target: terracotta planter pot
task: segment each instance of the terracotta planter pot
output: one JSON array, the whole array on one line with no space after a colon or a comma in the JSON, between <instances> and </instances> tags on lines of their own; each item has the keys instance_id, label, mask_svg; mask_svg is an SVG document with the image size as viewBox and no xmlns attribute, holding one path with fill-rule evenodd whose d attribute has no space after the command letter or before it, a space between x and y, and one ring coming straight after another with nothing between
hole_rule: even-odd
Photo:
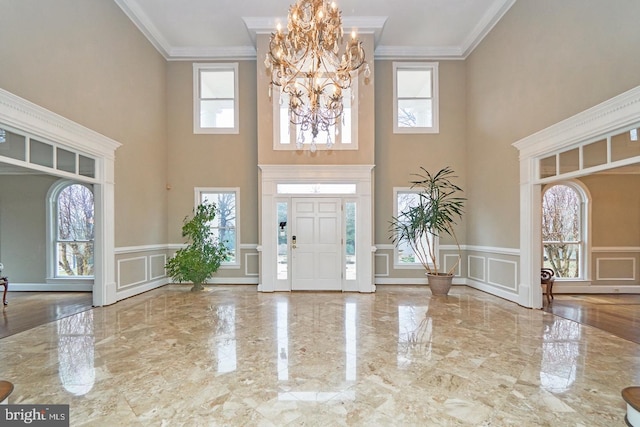
<instances>
[{"instance_id":1,"label":"terracotta planter pot","mask_svg":"<svg viewBox=\"0 0 640 427\"><path fill-rule=\"evenodd\" d=\"M442 273L436 275L427 273L428 281L429 286L433 295L447 295L452 285L452 281L454 276Z\"/></svg>"}]
</instances>

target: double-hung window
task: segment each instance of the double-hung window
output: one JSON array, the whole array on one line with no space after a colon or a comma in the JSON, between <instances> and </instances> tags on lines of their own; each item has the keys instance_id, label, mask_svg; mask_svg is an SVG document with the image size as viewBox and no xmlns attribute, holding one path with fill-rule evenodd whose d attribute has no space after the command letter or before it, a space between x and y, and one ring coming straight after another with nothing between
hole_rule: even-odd
<instances>
[{"instance_id":1,"label":"double-hung window","mask_svg":"<svg viewBox=\"0 0 640 427\"><path fill-rule=\"evenodd\" d=\"M94 274L94 196L91 186L61 179L50 188L49 203L49 210L51 229L51 247L48 253L50 259L49 278L93 278Z\"/></svg>"},{"instance_id":2,"label":"double-hung window","mask_svg":"<svg viewBox=\"0 0 640 427\"><path fill-rule=\"evenodd\" d=\"M394 102L393 107L394 133L439 133L438 84L438 63L417 63L393 62L393 88Z\"/></svg>"},{"instance_id":3,"label":"double-hung window","mask_svg":"<svg viewBox=\"0 0 640 427\"><path fill-rule=\"evenodd\" d=\"M394 247L394 264L395 268L423 268L420 258L424 259L430 264L432 264L424 250L421 254L416 254L415 250L407 242L403 241ZM394 188L394 210L393 215L396 219L400 217L400 213L412 207L418 206L420 202L420 191L416 189L406 188ZM435 247L437 256L437 247L438 239L434 236L430 234L422 238L429 239L429 246ZM419 246L426 248L428 243L424 240Z\"/></svg>"},{"instance_id":4,"label":"double-hung window","mask_svg":"<svg viewBox=\"0 0 640 427\"><path fill-rule=\"evenodd\" d=\"M229 259L221 265L239 265L239 254L238 250L239 240L239 231L237 225L237 219L239 216L239 188L196 188L196 204L206 203L214 203L217 209L215 217L211 226L213 236L216 241L223 242L229 252Z\"/></svg>"},{"instance_id":5,"label":"double-hung window","mask_svg":"<svg viewBox=\"0 0 640 427\"><path fill-rule=\"evenodd\" d=\"M238 63L232 63L194 63L193 67L194 95L194 133L239 133L238 86Z\"/></svg>"},{"instance_id":6,"label":"double-hung window","mask_svg":"<svg viewBox=\"0 0 640 427\"><path fill-rule=\"evenodd\" d=\"M550 186L544 190L542 204L542 232L543 256L543 266L554 270L557 277L561 279L585 279L587 267L588 256L587 252L586 231L588 224L588 196L583 187L576 181L567 181Z\"/></svg>"}]
</instances>

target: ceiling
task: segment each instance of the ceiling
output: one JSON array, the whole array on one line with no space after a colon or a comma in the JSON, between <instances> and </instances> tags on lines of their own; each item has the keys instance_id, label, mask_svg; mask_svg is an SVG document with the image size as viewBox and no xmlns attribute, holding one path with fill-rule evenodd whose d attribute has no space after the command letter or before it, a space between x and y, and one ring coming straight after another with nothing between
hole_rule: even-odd
<instances>
[{"instance_id":1,"label":"ceiling","mask_svg":"<svg viewBox=\"0 0 640 427\"><path fill-rule=\"evenodd\" d=\"M373 32L375 36L375 58L464 59L517 0L337 0L338 7L342 10L345 31L355 28L360 32ZM255 58L255 35L261 33L268 33L274 30L278 22L286 23L286 16L289 6L296 0L114 0L163 56L169 60L218 59L244 59Z\"/></svg>"}]
</instances>

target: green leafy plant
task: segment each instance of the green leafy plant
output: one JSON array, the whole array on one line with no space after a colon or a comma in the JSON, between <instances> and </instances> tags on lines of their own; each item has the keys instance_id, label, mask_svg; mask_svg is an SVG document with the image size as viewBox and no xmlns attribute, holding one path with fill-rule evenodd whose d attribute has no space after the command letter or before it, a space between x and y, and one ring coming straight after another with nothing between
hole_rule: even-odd
<instances>
[{"instance_id":1,"label":"green leafy plant","mask_svg":"<svg viewBox=\"0 0 640 427\"><path fill-rule=\"evenodd\" d=\"M420 190L417 204L408 207L392 219L390 229L392 242L397 245L404 242L412 249L417 259L429 274L437 275L441 274L452 275L460 260L460 254L455 265L445 273L438 271L438 263L434 238L443 234L450 235L454 240L460 253L460 246L453 227L462 216L465 199L457 195L462 189L451 181L456 176L451 168L447 166L434 174L421 167L421 173L413 174L417 179L411 181L411 188Z\"/></svg>"},{"instance_id":2,"label":"green leafy plant","mask_svg":"<svg viewBox=\"0 0 640 427\"><path fill-rule=\"evenodd\" d=\"M215 240L210 226L216 215L216 205L212 203L204 203L197 206L191 219L187 216L183 221L182 236L187 238L190 242L186 248L179 249L171 259L165 265L168 274L176 283L189 282L193 283L192 291L198 291L204 289L202 285L218 270L222 262L228 259L229 253L223 242L219 242Z\"/></svg>"}]
</instances>

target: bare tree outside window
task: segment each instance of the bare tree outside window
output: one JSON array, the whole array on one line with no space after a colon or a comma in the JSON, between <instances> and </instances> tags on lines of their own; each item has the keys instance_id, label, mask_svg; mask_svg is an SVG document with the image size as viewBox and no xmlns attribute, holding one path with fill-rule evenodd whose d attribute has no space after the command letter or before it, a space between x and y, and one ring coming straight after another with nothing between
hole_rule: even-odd
<instances>
[{"instance_id":1,"label":"bare tree outside window","mask_svg":"<svg viewBox=\"0 0 640 427\"><path fill-rule=\"evenodd\" d=\"M94 197L92 191L86 186L79 184L73 184L64 188L59 194L57 200L57 276L93 276L94 272Z\"/></svg>"},{"instance_id":2,"label":"bare tree outside window","mask_svg":"<svg viewBox=\"0 0 640 427\"><path fill-rule=\"evenodd\" d=\"M542 210L542 235L544 251L544 267L551 268L555 271L557 277L570 278L580 277L581 248L581 198L577 191L568 185L554 185L544 192Z\"/></svg>"},{"instance_id":3,"label":"bare tree outside window","mask_svg":"<svg viewBox=\"0 0 640 427\"><path fill-rule=\"evenodd\" d=\"M212 226L212 230L214 237L224 244L228 251L228 256L226 262L235 262L236 258L236 241L237 237L236 226L236 192L223 192L215 193L201 193L201 202L207 202L214 203L217 208L217 213Z\"/></svg>"},{"instance_id":4,"label":"bare tree outside window","mask_svg":"<svg viewBox=\"0 0 640 427\"><path fill-rule=\"evenodd\" d=\"M398 126L403 127L418 127L416 116L412 110L403 108L399 108L398 119Z\"/></svg>"}]
</instances>

